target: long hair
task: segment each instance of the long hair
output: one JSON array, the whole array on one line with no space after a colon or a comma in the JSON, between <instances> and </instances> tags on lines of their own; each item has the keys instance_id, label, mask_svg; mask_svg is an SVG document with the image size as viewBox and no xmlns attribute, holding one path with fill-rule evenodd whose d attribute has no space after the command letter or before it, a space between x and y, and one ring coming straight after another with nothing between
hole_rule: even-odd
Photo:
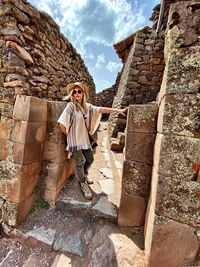
<instances>
[{"instance_id":1,"label":"long hair","mask_svg":"<svg viewBox=\"0 0 200 267\"><path fill-rule=\"evenodd\" d=\"M73 94L73 90L71 90L71 92L66 96L61 99L65 100L69 100L70 99L73 103L74 104L77 111L80 109L80 105L81 107L85 112L86 113L88 109L87 104L87 97L85 91L80 87L78 87L82 90L83 94L83 98L81 102L82 103L78 103L74 97Z\"/></svg>"}]
</instances>

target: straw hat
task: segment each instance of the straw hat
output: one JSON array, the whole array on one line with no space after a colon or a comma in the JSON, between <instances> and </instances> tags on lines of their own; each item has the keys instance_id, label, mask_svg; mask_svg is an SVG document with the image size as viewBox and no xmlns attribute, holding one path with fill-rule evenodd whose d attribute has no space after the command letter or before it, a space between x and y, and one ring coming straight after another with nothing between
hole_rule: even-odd
<instances>
[{"instance_id":1,"label":"straw hat","mask_svg":"<svg viewBox=\"0 0 200 267\"><path fill-rule=\"evenodd\" d=\"M67 94L71 94L69 93L77 86L81 88L83 90L87 97L88 97L88 95L89 87L85 84L80 82L77 82L73 83L69 83L66 88L67 92Z\"/></svg>"}]
</instances>

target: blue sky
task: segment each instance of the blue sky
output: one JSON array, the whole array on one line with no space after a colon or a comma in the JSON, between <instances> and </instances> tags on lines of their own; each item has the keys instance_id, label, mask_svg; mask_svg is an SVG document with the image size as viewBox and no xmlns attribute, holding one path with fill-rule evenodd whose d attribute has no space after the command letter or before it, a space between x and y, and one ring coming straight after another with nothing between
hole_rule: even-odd
<instances>
[{"instance_id":1,"label":"blue sky","mask_svg":"<svg viewBox=\"0 0 200 267\"><path fill-rule=\"evenodd\" d=\"M80 54L84 61L90 73L93 77L96 87L96 93L106 88L112 86L115 81L118 71L120 71L122 66L121 61L113 48L113 44L125 38L137 30L147 25L151 25L148 19L151 15L153 7L161 1L159 0L44 0L40 1L36 0L29 0L30 3L38 9L47 12L56 22L60 27L61 31L68 39Z\"/></svg>"}]
</instances>

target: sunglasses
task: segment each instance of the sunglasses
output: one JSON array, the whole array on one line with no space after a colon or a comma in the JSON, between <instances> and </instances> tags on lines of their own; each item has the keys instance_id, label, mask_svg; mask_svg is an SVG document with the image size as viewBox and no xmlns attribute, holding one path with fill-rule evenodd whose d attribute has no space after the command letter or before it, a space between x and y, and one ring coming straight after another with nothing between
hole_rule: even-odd
<instances>
[{"instance_id":1,"label":"sunglasses","mask_svg":"<svg viewBox=\"0 0 200 267\"><path fill-rule=\"evenodd\" d=\"M76 90L73 90L73 95L76 94L82 94L82 90L80 89Z\"/></svg>"}]
</instances>

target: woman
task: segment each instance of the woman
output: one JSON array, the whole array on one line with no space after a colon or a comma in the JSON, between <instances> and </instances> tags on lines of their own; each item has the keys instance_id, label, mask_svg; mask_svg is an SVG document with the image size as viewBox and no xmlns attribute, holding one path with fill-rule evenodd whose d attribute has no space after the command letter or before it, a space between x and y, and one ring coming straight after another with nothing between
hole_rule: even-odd
<instances>
[{"instance_id":1,"label":"woman","mask_svg":"<svg viewBox=\"0 0 200 267\"><path fill-rule=\"evenodd\" d=\"M87 103L88 93L88 85L78 82L67 84L67 97L63 98L65 100L70 98L71 102L69 102L58 120L58 122L63 133L67 135L67 144L66 149L68 153L69 158L73 152L74 157L76 165L76 173L83 193L86 199L92 199L92 193L88 185L94 182L87 177L88 171L94 159L88 133L93 134L96 130L100 122L102 112L103 113L108 113L115 112L119 113L123 115L127 112L128 108L121 109L117 109L104 107L98 107Z\"/></svg>"}]
</instances>

